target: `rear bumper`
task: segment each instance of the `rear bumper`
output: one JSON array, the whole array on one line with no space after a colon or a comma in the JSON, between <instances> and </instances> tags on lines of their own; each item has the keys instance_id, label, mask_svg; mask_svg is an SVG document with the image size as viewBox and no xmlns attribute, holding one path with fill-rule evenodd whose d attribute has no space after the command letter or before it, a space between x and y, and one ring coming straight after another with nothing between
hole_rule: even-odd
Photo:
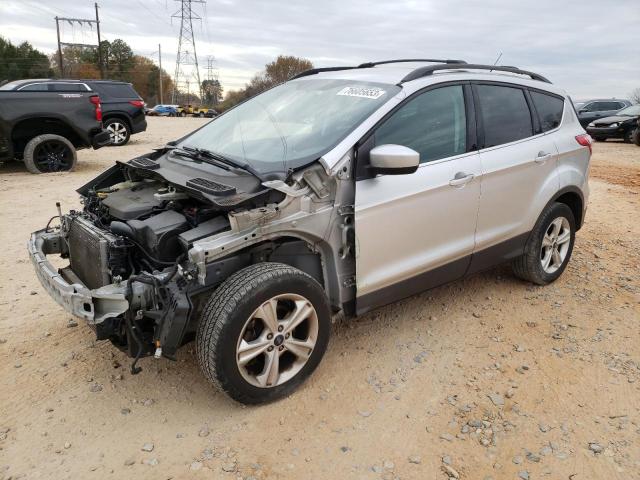
<instances>
[{"instance_id":1,"label":"rear bumper","mask_svg":"<svg viewBox=\"0 0 640 480\"><path fill-rule=\"evenodd\" d=\"M93 149L97 149L111 144L111 138L110 133L106 130L100 130L99 132L93 135L91 142Z\"/></svg>"},{"instance_id":2,"label":"rear bumper","mask_svg":"<svg viewBox=\"0 0 640 480\"><path fill-rule=\"evenodd\" d=\"M120 285L111 284L94 290L90 290L80 282L69 283L63 276L45 257L49 254L61 254L64 239L59 231L51 231L41 230L31 234L28 244L29 255L41 284L53 299L69 313L84 320L90 324L97 324L109 318L118 316L126 312L129 306L125 296L125 289L124 284Z\"/></svg>"},{"instance_id":3,"label":"rear bumper","mask_svg":"<svg viewBox=\"0 0 640 480\"><path fill-rule=\"evenodd\" d=\"M132 118L131 125L131 133L134 134L140 133L146 131L147 125L146 119L144 114L140 115L137 115Z\"/></svg>"}]
</instances>

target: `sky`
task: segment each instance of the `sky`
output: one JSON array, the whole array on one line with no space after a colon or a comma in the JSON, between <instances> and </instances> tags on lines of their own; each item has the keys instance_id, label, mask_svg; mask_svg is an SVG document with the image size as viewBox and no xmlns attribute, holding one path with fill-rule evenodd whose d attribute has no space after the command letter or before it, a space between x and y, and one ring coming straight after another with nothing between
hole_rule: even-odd
<instances>
[{"instance_id":1,"label":"sky","mask_svg":"<svg viewBox=\"0 0 640 480\"><path fill-rule=\"evenodd\" d=\"M463 59L470 63L493 63L501 52L500 63L538 72L566 90L574 99L603 98L627 98L634 89L640 87L640 0L400 0L383 2L372 0L207 0L192 6L201 19L193 24L202 78L206 75L207 56L214 56L220 82L226 90L239 88L279 54L293 55L310 59L316 66L349 65L394 58L434 57ZM177 0L100 0L101 36L109 41L120 37L131 45L135 53L158 60L158 43L162 46L162 66L173 75L178 42L179 20L170 18L181 7ZM0 34L14 43L25 41L48 53L56 51L55 16L85 18L94 17L93 0L0 0ZM86 35L64 23L61 41L96 43L89 29Z\"/></svg>"}]
</instances>

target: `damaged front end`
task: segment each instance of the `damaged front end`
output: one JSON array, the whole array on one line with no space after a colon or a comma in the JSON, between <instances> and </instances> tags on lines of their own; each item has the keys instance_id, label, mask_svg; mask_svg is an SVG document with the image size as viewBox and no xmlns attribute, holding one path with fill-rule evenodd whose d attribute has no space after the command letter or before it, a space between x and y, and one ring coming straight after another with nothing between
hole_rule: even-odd
<instances>
[{"instance_id":1,"label":"damaged front end","mask_svg":"<svg viewBox=\"0 0 640 480\"><path fill-rule=\"evenodd\" d=\"M163 150L123 163L118 163L78 190L83 204L82 210L59 215L59 226L38 231L30 236L29 251L39 279L50 295L72 315L82 318L94 329L99 340L108 340L134 358L132 373L140 371L135 365L140 357L152 355L174 359L178 348L195 337L198 314L211 291L236 271L257 262L274 261L288 263L308 273L324 285L334 305L341 305L353 298L353 287L349 280L354 274L352 223L348 227L336 201L352 203L352 189L338 191L337 179L328 177L319 163L283 178L264 178L243 169L217 167L205 162L178 160L171 150ZM59 270L46 258L56 254L70 263Z\"/></svg>"}]
</instances>

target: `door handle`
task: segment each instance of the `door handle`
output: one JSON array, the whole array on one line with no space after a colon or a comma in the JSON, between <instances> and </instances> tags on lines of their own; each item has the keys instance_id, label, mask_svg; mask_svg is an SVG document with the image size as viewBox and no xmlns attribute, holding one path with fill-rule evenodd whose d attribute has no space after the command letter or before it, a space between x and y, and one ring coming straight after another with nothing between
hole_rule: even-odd
<instances>
[{"instance_id":1,"label":"door handle","mask_svg":"<svg viewBox=\"0 0 640 480\"><path fill-rule=\"evenodd\" d=\"M539 151L537 155L535 159L534 159L536 163L543 163L550 159L552 155L553 154L547 153L543 152L545 151Z\"/></svg>"},{"instance_id":2,"label":"door handle","mask_svg":"<svg viewBox=\"0 0 640 480\"><path fill-rule=\"evenodd\" d=\"M468 174L464 172L458 172L454 177L454 178L449 181L449 185L452 186L456 187L463 186L469 182L474 178L474 174Z\"/></svg>"}]
</instances>

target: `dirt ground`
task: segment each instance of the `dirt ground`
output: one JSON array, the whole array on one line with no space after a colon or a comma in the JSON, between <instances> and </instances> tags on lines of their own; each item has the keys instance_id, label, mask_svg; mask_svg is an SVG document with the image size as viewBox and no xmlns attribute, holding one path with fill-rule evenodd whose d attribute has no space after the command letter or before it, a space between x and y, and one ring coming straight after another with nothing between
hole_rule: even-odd
<instances>
[{"instance_id":1,"label":"dirt ground","mask_svg":"<svg viewBox=\"0 0 640 480\"><path fill-rule=\"evenodd\" d=\"M492 270L378 310L356 320L335 324L329 351L311 379L291 397L267 406L246 408L233 402L210 386L199 372L192 345L181 350L177 361L143 359L139 376L129 375L129 360L107 342L95 342L90 328L77 324L47 295L37 280L25 249L29 233L44 226L60 200L65 210L80 206L74 190L118 159L131 158L197 127L204 120L150 118L148 132L135 136L129 146L79 152L79 169L71 174L30 175L19 165L0 166L0 460L0 479L125 479L268 479L272 478L355 479L640 479L640 147L612 142L594 145L590 204L585 226L578 234L573 257L565 274L553 285L539 288L515 279L507 266Z\"/></svg>"}]
</instances>

